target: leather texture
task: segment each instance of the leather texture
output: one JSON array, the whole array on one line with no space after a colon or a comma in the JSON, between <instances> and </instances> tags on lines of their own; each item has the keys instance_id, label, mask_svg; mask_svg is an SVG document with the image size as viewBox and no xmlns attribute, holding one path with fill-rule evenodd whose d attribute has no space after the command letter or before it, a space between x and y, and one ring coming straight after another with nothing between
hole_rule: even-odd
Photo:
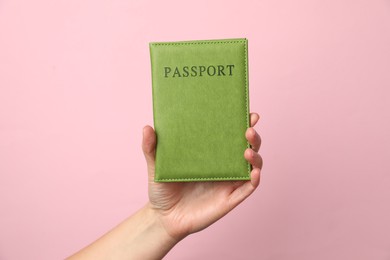
<instances>
[{"instance_id":1,"label":"leather texture","mask_svg":"<svg viewBox=\"0 0 390 260\"><path fill-rule=\"evenodd\" d=\"M246 148L250 147L245 137L246 130L249 126L248 51L247 39L223 39L219 40L185 41L179 42L153 42L149 43L152 69L152 84L154 125L157 137L155 177L156 182L202 181L243 180L250 180L251 165L244 159L244 152Z\"/></svg>"}]
</instances>

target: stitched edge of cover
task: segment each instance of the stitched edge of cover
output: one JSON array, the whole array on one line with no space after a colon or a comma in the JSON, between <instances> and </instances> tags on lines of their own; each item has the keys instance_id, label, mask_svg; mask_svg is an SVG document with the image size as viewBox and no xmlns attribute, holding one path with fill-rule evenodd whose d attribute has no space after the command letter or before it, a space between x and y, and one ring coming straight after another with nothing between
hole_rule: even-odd
<instances>
[{"instance_id":1,"label":"stitched edge of cover","mask_svg":"<svg viewBox=\"0 0 390 260\"><path fill-rule=\"evenodd\" d=\"M247 127L250 127L249 116L250 118L249 109L249 91L248 72L248 60L247 62L248 56L247 45L247 41L244 42L245 54L245 79L246 97L246 115ZM250 179L251 166L249 162L247 162L248 170L248 176ZM247 148L250 148L250 145L248 141L247 142Z\"/></svg>"},{"instance_id":2,"label":"stitched edge of cover","mask_svg":"<svg viewBox=\"0 0 390 260\"><path fill-rule=\"evenodd\" d=\"M235 41L203 41L185 42L176 42L168 43L170 42L164 43L165 42L157 43L149 43L152 45L184 45L201 44L223 44L240 43L244 43L247 41L242 40L239 40Z\"/></svg>"},{"instance_id":3,"label":"stitched edge of cover","mask_svg":"<svg viewBox=\"0 0 390 260\"><path fill-rule=\"evenodd\" d=\"M246 118L247 126L249 126L249 111L248 92L248 88L249 88L248 84L247 65L248 65L247 60L247 40L235 40L231 41L204 41L182 42L178 42L156 43L150 43L150 45L182 45L205 44L231 44L244 43L244 61L245 75L246 107ZM170 178L166 179L166 178L161 179L153 178L157 181L163 182L174 181L180 181L213 180L246 180L250 179L251 166L249 162L247 162L248 168L248 176L226 177L216 177L208 178L210 177L202 178ZM250 148L249 142L247 140L247 148Z\"/></svg>"},{"instance_id":4,"label":"stitched edge of cover","mask_svg":"<svg viewBox=\"0 0 390 260\"><path fill-rule=\"evenodd\" d=\"M227 180L250 180L250 177L248 176L245 176L241 177L216 177L208 178L210 177L200 178L178 178L160 179L155 179L155 181L160 182L167 182L174 181L178 182L191 181L197 181L216 180L222 180L220 181Z\"/></svg>"}]
</instances>

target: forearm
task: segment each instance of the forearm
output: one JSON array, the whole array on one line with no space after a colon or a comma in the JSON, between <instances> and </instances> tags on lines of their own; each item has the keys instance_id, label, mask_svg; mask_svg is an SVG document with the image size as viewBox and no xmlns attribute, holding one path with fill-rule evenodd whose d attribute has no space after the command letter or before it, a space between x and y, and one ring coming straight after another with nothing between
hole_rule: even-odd
<instances>
[{"instance_id":1,"label":"forearm","mask_svg":"<svg viewBox=\"0 0 390 260\"><path fill-rule=\"evenodd\" d=\"M67 260L88 259L98 260L101 259L162 259L178 241L169 236L160 222L156 213L147 205L96 241L69 258Z\"/></svg>"}]
</instances>

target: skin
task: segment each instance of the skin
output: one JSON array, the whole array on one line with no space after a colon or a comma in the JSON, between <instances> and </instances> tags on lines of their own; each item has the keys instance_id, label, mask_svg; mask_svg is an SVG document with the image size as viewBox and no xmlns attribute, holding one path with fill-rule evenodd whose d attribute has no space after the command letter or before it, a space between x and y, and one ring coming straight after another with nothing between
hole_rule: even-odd
<instances>
[{"instance_id":1,"label":"skin","mask_svg":"<svg viewBox=\"0 0 390 260\"><path fill-rule=\"evenodd\" d=\"M263 162L258 152L261 144L261 139L254 127L259 119L259 115L252 112L250 116L251 126L245 133L246 138L251 145L251 149L246 149L243 156L253 167L250 181L193 182L183 183L154 183L156 136L152 126L144 126L142 147L147 164L149 197L149 201L145 206L93 243L68 258L69 260L84 259L92 259L96 260L105 259L161 259L180 241L190 234L203 230L232 210L254 192L260 182L260 174Z\"/></svg>"}]
</instances>

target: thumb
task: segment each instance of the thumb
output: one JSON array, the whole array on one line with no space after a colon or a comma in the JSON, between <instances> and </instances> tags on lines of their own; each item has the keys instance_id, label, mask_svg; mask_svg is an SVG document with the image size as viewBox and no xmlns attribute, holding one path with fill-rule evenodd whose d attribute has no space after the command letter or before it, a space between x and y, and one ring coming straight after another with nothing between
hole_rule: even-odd
<instances>
[{"instance_id":1,"label":"thumb","mask_svg":"<svg viewBox=\"0 0 390 260\"><path fill-rule=\"evenodd\" d=\"M142 149L147 163L149 174L154 174L155 160L156 137L154 130L151 126L148 125L143 128L143 132Z\"/></svg>"}]
</instances>

